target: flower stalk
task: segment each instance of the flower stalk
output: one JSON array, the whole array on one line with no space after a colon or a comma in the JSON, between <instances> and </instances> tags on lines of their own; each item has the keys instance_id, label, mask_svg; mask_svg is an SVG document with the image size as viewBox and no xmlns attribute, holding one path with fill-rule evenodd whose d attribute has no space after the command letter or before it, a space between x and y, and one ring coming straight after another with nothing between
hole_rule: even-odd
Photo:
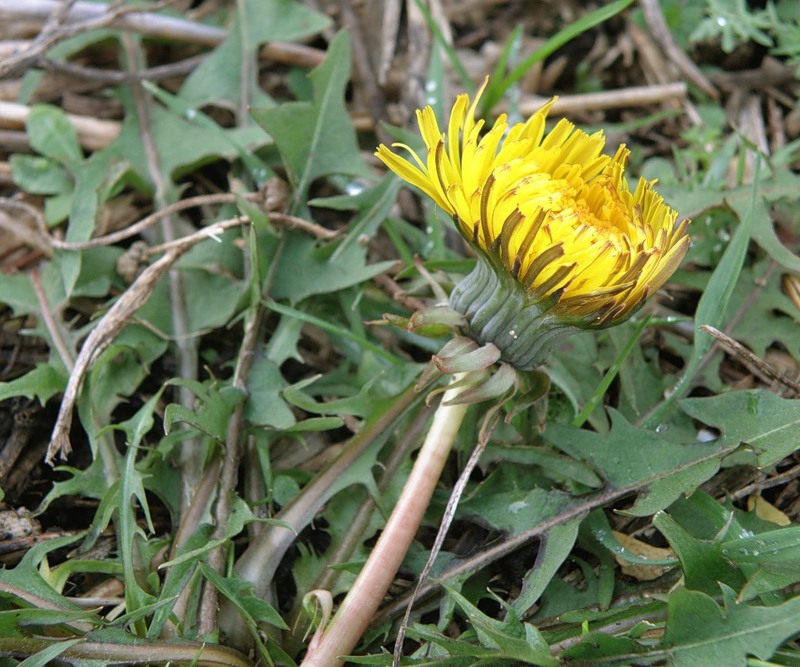
<instances>
[{"instance_id":1,"label":"flower stalk","mask_svg":"<svg viewBox=\"0 0 800 667\"><path fill-rule=\"evenodd\" d=\"M434 415L431 425L408 480L389 519L371 554L329 625L312 640L302 667L334 667L344 663L339 657L351 653L371 621L390 586L414 538L425 513L466 412L467 404L453 403L462 390L461 386L452 386L446 392ZM450 385L456 385L461 376L455 375Z\"/></svg>"}]
</instances>

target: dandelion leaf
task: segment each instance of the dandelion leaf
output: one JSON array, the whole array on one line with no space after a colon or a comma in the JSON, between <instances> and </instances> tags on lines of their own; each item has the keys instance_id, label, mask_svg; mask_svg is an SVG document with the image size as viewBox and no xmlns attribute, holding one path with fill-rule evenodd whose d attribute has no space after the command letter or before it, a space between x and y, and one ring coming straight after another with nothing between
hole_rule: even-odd
<instances>
[{"instance_id":1,"label":"dandelion leaf","mask_svg":"<svg viewBox=\"0 0 800 667\"><path fill-rule=\"evenodd\" d=\"M612 428L608 434L601 434L554 424L547 427L546 438L560 449L574 457L592 463L607 482L606 493L613 490L619 492L628 489L639 492L636 502L627 512L639 516L648 516L666 507L683 493L690 493L717 471L721 459L735 447L726 442L686 445L668 441L658 433L633 426L618 412L610 410Z\"/></svg>"},{"instance_id":2,"label":"dandelion leaf","mask_svg":"<svg viewBox=\"0 0 800 667\"><path fill-rule=\"evenodd\" d=\"M288 102L276 108L253 109L252 113L255 119L274 139L281 156L294 192L293 209L298 214L304 209L309 187L316 178L336 174L368 177L370 172L360 154L354 129L344 103L345 91L350 75L350 42L346 32L340 32L331 42L324 62L311 72L310 77L313 88L313 102Z\"/></svg>"},{"instance_id":3,"label":"dandelion leaf","mask_svg":"<svg viewBox=\"0 0 800 667\"><path fill-rule=\"evenodd\" d=\"M796 401L781 398L766 390L750 390L734 392L706 398L692 398L681 400L681 407L688 415L721 432L721 441L727 445L738 445L743 442L755 455L756 462L759 467L765 467L783 459L800 447L800 404Z\"/></svg>"},{"instance_id":4,"label":"dandelion leaf","mask_svg":"<svg viewBox=\"0 0 800 667\"><path fill-rule=\"evenodd\" d=\"M768 607L752 606L746 603L737 603L734 591L725 585L721 585L724 604L722 608L706 593L682 589L670 597L665 642L669 647L669 664L673 667L694 667L698 665L724 665L728 667L745 667L749 655L767 661L784 641L797 633L800 622L800 599L796 598L780 605Z\"/></svg>"}]
</instances>

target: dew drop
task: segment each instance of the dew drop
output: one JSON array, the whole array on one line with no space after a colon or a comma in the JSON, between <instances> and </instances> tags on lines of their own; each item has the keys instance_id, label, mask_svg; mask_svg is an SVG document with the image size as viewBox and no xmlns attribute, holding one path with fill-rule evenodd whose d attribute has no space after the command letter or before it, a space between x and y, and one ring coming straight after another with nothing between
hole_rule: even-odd
<instances>
[{"instance_id":1,"label":"dew drop","mask_svg":"<svg viewBox=\"0 0 800 667\"><path fill-rule=\"evenodd\" d=\"M511 503L508 507L509 513L516 514L527 507L527 503L524 501L516 501L518 502Z\"/></svg>"},{"instance_id":2,"label":"dew drop","mask_svg":"<svg viewBox=\"0 0 800 667\"><path fill-rule=\"evenodd\" d=\"M358 182L353 181L348 183L345 187L345 191L348 195L353 196L357 195L364 191L364 185Z\"/></svg>"},{"instance_id":3,"label":"dew drop","mask_svg":"<svg viewBox=\"0 0 800 667\"><path fill-rule=\"evenodd\" d=\"M715 441L718 437L716 433L708 429L700 429L697 434L697 441L705 443Z\"/></svg>"},{"instance_id":4,"label":"dew drop","mask_svg":"<svg viewBox=\"0 0 800 667\"><path fill-rule=\"evenodd\" d=\"M438 87L436 82L432 80L427 80L425 87L425 98L426 104L433 106L437 103L437 95Z\"/></svg>"}]
</instances>

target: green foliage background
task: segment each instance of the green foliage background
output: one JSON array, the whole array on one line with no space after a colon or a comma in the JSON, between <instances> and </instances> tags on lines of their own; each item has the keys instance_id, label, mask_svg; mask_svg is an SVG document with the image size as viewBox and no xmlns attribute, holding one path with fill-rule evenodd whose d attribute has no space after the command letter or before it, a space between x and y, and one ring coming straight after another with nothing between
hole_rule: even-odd
<instances>
[{"instance_id":1,"label":"green foliage background","mask_svg":"<svg viewBox=\"0 0 800 667\"><path fill-rule=\"evenodd\" d=\"M59 657L78 665L106 665L136 659L147 663L252 664L248 647L262 664L296 665L315 619L302 598L316 588L345 592L398 493L430 411L413 388L427 360L444 342L370 324L386 314L410 315L372 281L403 262L396 278L410 295L432 299L423 268L447 289L472 266L447 240L449 222L424 201L426 230L398 216L398 181L379 172L369 155L376 139L356 133L346 103L351 78L351 40L343 29L330 40L324 61L312 71L291 70L287 99L272 99L257 82L257 56L264 43L307 39L331 28L330 18L294 0L240 0L230 12L229 33L175 92L148 83L149 114L142 116L128 87L114 89L126 116L114 143L87 156L63 110L51 105L33 105L26 127L32 151L10 158L15 187L43 199L43 223L76 244L98 235L99 210L130 192L163 207L178 201L192 176L209 164L225 164L227 186L238 196L202 219L203 224L243 215L253 223L199 242L175 263L185 298L178 305L165 277L92 365L77 401L73 445L82 464L63 463L37 515L76 497L93 503L81 530L42 541L0 572L0 651L2 664L43 665ZM745 506L725 479L768 482L796 466L800 437L800 403L767 387L736 389L724 380L724 357L699 324L722 329L760 356L775 348L799 358L798 307L782 287L782 278L800 273L800 260L775 231L772 210L796 208L800 190L795 143L771 157L760 154L698 94L702 126L687 130L672 155L639 159L638 167L682 213L693 214L692 247L669 292L676 296L614 330L572 337L547 365L553 386L549 399L500 423L459 508L453 538L445 545L409 633L408 665L798 665L800 526L771 522ZM126 285L116 268L127 243L80 249L57 249L32 272L0 276L0 300L50 349L48 360L0 387L0 398L58 402L83 341ZM724 52L751 41L796 64L797 18L787 1L751 12L743 1L696 3L700 22L683 40L719 40ZM474 409L460 433L457 450L403 571L412 580L420 573L458 468L476 442L482 411ZM514 68L503 56L485 101L487 116L537 59L630 6L616 1L566 27L539 55ZM278 174L289 183L287 214L336 228L333 239L280 225L247 197ZM401 595L369 632L352 663L386 665ZM118 608L86 608L70 596L79 583L113 579L125 586ZM122 32L103 28L60 43L57 58L108 40L124 49ZM621 532L672 550L666 561L632 551L620 542ZM459 56L440 45L430 71L431 90L446 91L443 62ZM212 489L190 522L184 487L205 483ZM756 158L754 178L728 180L728 166ZM232 484L219 475L234 446L243 463ZM208 590L223 604L212 628L202 622ZM621 564L636 564L659 574L652 580L623 575ZM157 152L155 175L140 137L150 132ZM307 451L324 457L330 467L296 465ZM234 122L221 125L206 108L228 109ZM684 2L663 2L666 18L679 16ZM43 300L56 317L55 329L42 321ZM187 378L179 360L189 358L196 374ZM76 304L89 304L89 315L75 316ZM40 72L26 74L31 91Z\"/></svg>"}]
</instances>

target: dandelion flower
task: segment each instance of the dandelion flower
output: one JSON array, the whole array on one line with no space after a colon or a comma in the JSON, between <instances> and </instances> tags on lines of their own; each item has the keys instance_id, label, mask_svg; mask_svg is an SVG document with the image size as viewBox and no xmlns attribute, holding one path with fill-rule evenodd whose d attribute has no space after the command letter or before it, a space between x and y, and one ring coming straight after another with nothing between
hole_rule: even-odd
<instances>
[{"instance_id":1,"label":"dandelion flower","mask_svg":"<svg viewBox=\"0 0 800 667\"><path fill-rule=\"evenodd\" d=\"M469 334L481 343L492 342L502 351L504 359L524 371L543 362L553 338L573 330L609 327L628 319L674 272L688 249L687 220L677 224L677 215L653 189L654 182L641 179L632 193L624 174L629 152L623 144L612 157L603 153L605 138L602 132L588 134L562 118L548 133L544 125L553 101L548 102L525 122L510 126L503 114L485 134L483 121L473 118L487 79L471 103L467 95L459 95L452 110L446 132L441 132L431 106L417 112L418 125L428 152L424 160L405 144L394 144L411 154L407 160L381 144L375 154L395 173L424 192L452 218L463 236L479 255L475 270L453 290L449 304L468 318Z\"/></svg>"}]
</instances>

